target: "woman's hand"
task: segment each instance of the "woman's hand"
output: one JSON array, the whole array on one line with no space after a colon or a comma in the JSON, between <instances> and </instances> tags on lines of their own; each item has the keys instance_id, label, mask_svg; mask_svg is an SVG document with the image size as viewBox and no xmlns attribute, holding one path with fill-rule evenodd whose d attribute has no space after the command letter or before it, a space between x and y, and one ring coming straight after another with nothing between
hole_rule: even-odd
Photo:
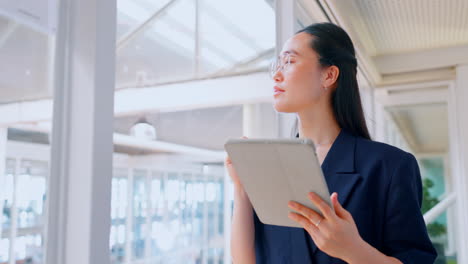
<instances>
[{"instance_id":1,"label":"woman's hand","mask_svg":"<svg viewBox=\"0 0 468 264\"><path fill-rule=\"evenodd\" d=\"M319 209L322 215L315 211L299 203L291 201L287 204L291 208L299 213L289 212L289 218L301 224L310 235L319 249L331 256L346 261L353 258L353 255L360 251L359 248L365 243L360 236L356 225L351 214L341 206L338 200L338 194L334 192L331 196L331 200L335 211L324 201L320 197L314 193L309 193L308 197Z\"/></svg>"},{"instance_id":2,"label":"woman's hand","mask_svg":"<svg viewBox=\"0 0 468 264\"><path fill-rule=\"evenodd\" d=\"M238 176L237 172L236 172L231 160L229 156L226 156L225 161L225 165L227 169L231 179L233 182L235 188L238 189L243 190L243 187ZM246 139L248 138L244 136L241 138Z\"/></svg>"}]
</instances>

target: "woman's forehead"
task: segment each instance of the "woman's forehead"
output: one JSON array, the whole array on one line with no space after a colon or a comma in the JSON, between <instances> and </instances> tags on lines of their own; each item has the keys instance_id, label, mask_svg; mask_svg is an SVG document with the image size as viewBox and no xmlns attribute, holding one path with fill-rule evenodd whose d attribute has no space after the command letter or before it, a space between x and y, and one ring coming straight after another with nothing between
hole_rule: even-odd
<instances>
[{"instance_id":1,"label":"woman's forehead","mask_svg":"<svg viewBox=\"0 0 468 264\"><path fill-rule=\"evenodd\" d=\"M315 53L311 47L310 48L310 44L312 40L312 36L306 33L302 32L293 36L285 42L285 43L281 52L281 54L285 54L287 53L300 56L302 55L307 56L315 55Z\"/></svg>"}]
</instances>

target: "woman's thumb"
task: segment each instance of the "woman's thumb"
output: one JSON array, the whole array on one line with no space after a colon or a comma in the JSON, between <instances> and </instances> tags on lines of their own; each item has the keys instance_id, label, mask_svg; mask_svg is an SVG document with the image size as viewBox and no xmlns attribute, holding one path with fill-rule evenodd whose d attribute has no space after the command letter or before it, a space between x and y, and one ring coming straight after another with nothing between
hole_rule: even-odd
<instances>
[{"instance_id":1,"label":"woman's thumb","mask_svg":"<svg viewBox=\"0 0 468 264\"><path fill-rule=\"evenodd\" d=\"M331 196L331 198L335 211L335 213L339 216L343 218L347 218L347 211L343 208L338 199L338 193L334 192Z\"/></svg>"}]
</instances>

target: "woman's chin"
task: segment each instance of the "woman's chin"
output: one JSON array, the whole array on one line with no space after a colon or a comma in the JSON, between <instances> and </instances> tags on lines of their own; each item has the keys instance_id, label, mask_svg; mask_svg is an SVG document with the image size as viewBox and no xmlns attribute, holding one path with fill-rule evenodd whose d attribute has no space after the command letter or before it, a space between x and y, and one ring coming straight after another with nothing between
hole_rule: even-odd
<instances>
[{"instance_id":1,"label":"woman's chin","mask_svg":"<svg viewBox=\"0 0 468 264\"><path fill-rule=\"evenodd\" d=\"M280 102L275 100L274 103L274 107L277 112L287 113L291 113L296 112L291 105L287 104L283 102Z\"/></svg>"}]
</instances>

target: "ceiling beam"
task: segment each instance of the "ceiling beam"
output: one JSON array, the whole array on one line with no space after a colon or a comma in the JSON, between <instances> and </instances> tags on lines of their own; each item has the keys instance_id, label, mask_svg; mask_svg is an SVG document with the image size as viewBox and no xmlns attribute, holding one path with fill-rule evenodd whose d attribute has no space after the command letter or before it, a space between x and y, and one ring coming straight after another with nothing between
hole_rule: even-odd
<instances>
[{"instance_id":1,"label":"ceiling beam","mask_svg":"<svg viewBox=\"0 0 468 264\"><path fill-rule=\"evenodd\" d=\"M206 5L200 1L201 7L200 9L201 13L205 13L209 16L218 21L225 30L229 32L240 41L242 42L251 49L255 50L256 52L260 52L264 49L258 45L256 39L252 36L246 33L235 23L231 21L217 10L210 5L208 1Z\"/></svg>"},{"instance_id":2,"label":"ceiling beam","mask_svg":"<svg viewBox=\"0 0 468 264\"><path fill-rule=\"evenodd\" d=\"M397 54L382 55L373 57L375 64L382 74L393 74L418 71L438 69L439 68L452 67L461 64L468 64L468 45L464 45L460 46L442 48L420 51L409 52Z\"/></svg>"},{"instance_id":3,"label":"ceiling beam","mask_svg":"<svg viewBox=\"0 0 468 264\"><path fill-rule=\"evenodd\" d=\"M179 1L180 0L171 0L158 10L155 13L131 30L121 38L118 40L116 46L117 51L118 53L121 49L141 32L146 29L146 28L152 24L152 22L167 12L175 3Z\"/></svg>"},{"instance_id":4,"label":"ceiling beam","mask_svg":"<svg viewBox=\"0 0 468 264\"><path fill-rule=\"evenodd\" d=\"M186 155L197 157L203 160L209 160L213 162L223 161L226 152L205 149L201 148L178 144L157 140L150 140L138 138L133 136L119 133L113 133L113 142L115 146L126 147L156 153L168 153ZM42 122L35 124L22 124L11 126L14 128L27 131L31 131L50 134L52 129L51 122ZM17 156L21 154L14 148L10 149L8 148L10 156ZM7 144L22 144L26 146L31 145L27 144L8 141L10 142ZM49 148L39 143L38 147L46 150ZM37 159L42 161L42 158ZM43 154L42 152L38 157Z\"/></svg>"},{"instance_id":5,"label":"ceiling beam","mask_svg":"<svg viewBox=\"0 0 468 264\"><path fill-rule=\"evenodd\" d=\"M253 74L213 79L201 80L171 84L141 88L132 88L119 90L115 92L115 103L114 112L115 116L125 116L143 113L154 112L163 112L178 111L214 107L218 107L248 103L272 102L272 82L268 73L262 72ZM42 121L50 121L52 117L52 99L47 99L38 101L20 102L0 105L0 126L8 126L12 124L25 123L32 123Z\"/></svg>"},{"instance_id":6,"label":"ceiling beam","mask_svg":"<svg viewBox=\"0 0 468 264\"><path fill-rule=\"evenodd\" d=\"M441 80L439 81L430 81L413 83L409 83L394 85L379 86L376 90L379 92L384 92L388 94L392 93L395 94L395 91L402 91L409 90L413 91L418 90L422 91L430 89L434 90L442 87L446 90L448 90L449 86L453 84L453 81L449 80Z\"/></svg>"},{"instance_id":7,"label":"ceiling beam","mask_svg":"<svg viewBox=\"0 0 468 264\"><path fill-rule=\"evenodd\" d=\"M258 54L257 54L253 57L240 62L225 69L222 69L212 74L209 75L212 76L217 76L234 72L237 70L247 67L254 64L258 62L269 58L270 57L274 57L275 52L275 48L270 48Z\"/></svg>"},{"instance_id":8,"label":"ceiling beam","mask_svg":"<svg viewBox=\"0 0 468 264\"><path fill-rule=\"evenodd\" d=\"M437 87L429 87L425 89L421 88L407 89L401 89L393 90L383 89L379 88L375 89L375 98L379 104L385 107L410 105L423 104L446 103L449 97L448 89L447 86L439 86Z\"/></svg>"},{"instance_id":9,"label":"ceiling beam","mask_svg":"<svg viewBox=\"0 0 468 264\"><path fill-rule=\"evenodd\" d=\"M383 75L382 81L378 86L384 86L404 84L419 83L424 82L445 81L454 80L456 76L456 70L452 67L445 68L437 69L423 71L411 72L404 73L392 74Z\"/></svg>"},{"instance_id":10,"label":"ceiling beam","mask_svg":"<svg viewBox=\"0 0 468 264\"><path fill-rule=\"evenodd\" d=\"M10 37L18 27L18 23L10 20L9 19L7 27L5 29L0 35L0 48L3 47Z\"/></svg>"}]
</instances>

